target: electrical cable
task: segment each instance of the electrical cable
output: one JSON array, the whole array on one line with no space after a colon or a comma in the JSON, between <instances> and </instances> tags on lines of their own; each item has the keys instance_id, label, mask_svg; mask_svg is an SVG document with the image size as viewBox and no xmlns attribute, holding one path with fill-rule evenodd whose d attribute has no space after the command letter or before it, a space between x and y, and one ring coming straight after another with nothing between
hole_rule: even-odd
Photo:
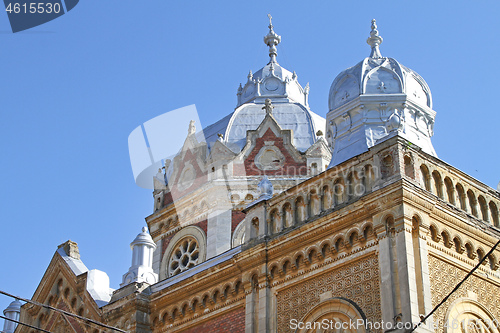
<instances>
[{"instance_id":1,"label":"electrical cable","mask_svg":"<svg viewBox=\"0 0 500 333\"><path fill-rule=\"evenodd\" d=\"M48 331L41 328L38 328L29 324L24 323L16 320L5 317L0 315L0 319L1 318L7 321L7 320L21 325L27 326L27 327L35 329L39 331L49 333L54 333L49 331Z\"/></svg>"},{"instance_id":2,"label":"electrical cable","mask_svg":"<svg viewBox=\"0 0 500 333\"><path fill-rule=\"evenodd\" d=\"M432 311L423 318L422 318L418 324L409 331L406 333L410 333L413 332L433 314L439 307L443 305L454 292L458 290L463 283L472 275L493 252L500 243L500 239L491 249L487 254L483 256L483 257L473 269L460 281L448 295L443 298L440 303L435 306Z\"/></svg>"},{"instance_id":3,"label":"electrical cable","mask_svg":"<svg viewBox=\"0 0 500 333\"><path fill-rule=\"evenodd\" d=\"M106 328L114 330L119 332L126 333L128 333L126 331L98 322L94 320L77 315L63 310L59 309L34 301L16 296L0 290L0 294L3 294L10 297L32 304L52 310L81 320Z\"/></svg>"}]
</instances>

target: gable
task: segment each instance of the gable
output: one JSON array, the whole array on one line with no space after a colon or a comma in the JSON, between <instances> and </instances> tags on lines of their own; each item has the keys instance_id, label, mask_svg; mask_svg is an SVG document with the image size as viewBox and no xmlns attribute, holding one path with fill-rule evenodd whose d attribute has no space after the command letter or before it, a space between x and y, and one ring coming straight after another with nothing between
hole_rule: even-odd
<instances>
[{"instance_id":1,"label":"gable","mask_svg":"<svg viewBox=\"0 0 500 333\"><path fill-rule=\"evenodd\" d=\"M252 176L265 174L270 175L281 175L300 176L307 175L307 166L304 158L291 144L287 143L281 132L279 136L269 127L266 132L260 137L256 138L251 148L247 151L242 165L235 165L234 174Z\"/></svg>"},{"instance_id":2,"label":"gable","mask_svg":"<svg viewBox=\"0 0 500 333\"><path fill-rule=\"evenodd\" d=\"M95 271L89 271L79 259L78 248L74 242L68 241L60 246L54 255L32 298L33 301L88 318L102 323L98 302L105 303L101 300L92 298L91 292L96 293L92 288L93 282L88 283L88 274L95 276ZM40 328L53 332L85 332L81 321L30 303L25 303L21 309L21 321ZM16 332L29 332L29 328L25 326L19 326Z\"/></svg>"}]
</instances>

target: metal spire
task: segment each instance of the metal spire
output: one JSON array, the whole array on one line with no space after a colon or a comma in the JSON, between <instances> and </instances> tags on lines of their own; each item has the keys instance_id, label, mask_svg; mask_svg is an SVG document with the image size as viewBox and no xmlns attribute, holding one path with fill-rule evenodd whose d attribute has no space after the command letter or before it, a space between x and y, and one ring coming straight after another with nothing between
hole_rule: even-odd
<instances>
[{"instance_id":1,"label":"metal spire","mask_svg":"<svg viewBox=\"0 0 500 333\"><path fill-rule=\"evenodd\" d=\"M374 18L371 22L371 29L370 36L367 40L367 42L371 47L371 51L370 58L382 58L382 56L379 49L379 45L382 43L383 39L379 34L377 28L376 21Z\"/></svg>"},{"instance_id":2,"label":"metal spire","mask_svg":"<svg viewBox=\"0 0 500 333\"><path fill-rule=\"evenodd\" d=\"M264 42L269 48L270 63L276 63L277 50L276 46L281 42L281 36L278 35L274 32L272 22L272 17L269 13L268 15L269 21L269 32L264 38Z\"/></svg>"}]
</instances>

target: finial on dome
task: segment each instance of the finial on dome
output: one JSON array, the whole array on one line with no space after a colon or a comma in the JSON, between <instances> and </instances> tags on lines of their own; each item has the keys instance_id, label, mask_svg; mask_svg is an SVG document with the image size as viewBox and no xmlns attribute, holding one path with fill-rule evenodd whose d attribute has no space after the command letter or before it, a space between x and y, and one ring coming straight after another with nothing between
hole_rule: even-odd
<instances>
[{"instance_id":1,"label":"finial on dome","mask_svg":"<svg viewBox=\"0 0 500 333\"><path fill-rule=\"evenodd\" d=\"M371 28L370 37L367 39L367 43L371 46L371 51L370 58L382 58L379 48L379 45L382 43L383 39L379 34L377 27L376 20L372 19L371 24Z\"/></svg>"},{"instance_id":2,"label":"finial on dome","mask_svg":"<svg viewBox=\"0 0 500 333\"><path fill-rule=\"evenodd\" d=\"M269 32L264 38L264 42L269 48L270 63L274 63L276 62L277 50L276 46L281 42L281 36L278 35L274 32L272 22L272 17L269 13L268 15L269 21Z\"/></svg>"}]
</instances>

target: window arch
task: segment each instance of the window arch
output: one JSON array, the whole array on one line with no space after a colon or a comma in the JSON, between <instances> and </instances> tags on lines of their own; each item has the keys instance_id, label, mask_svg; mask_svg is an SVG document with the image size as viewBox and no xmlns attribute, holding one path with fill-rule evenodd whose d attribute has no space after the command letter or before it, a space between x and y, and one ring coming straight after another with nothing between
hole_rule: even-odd
<instances>
[{"instance_id":1,"label":"window arch","mask_svg":"<svg viewBox=\"0 0 500 333\"><path fill-rule=\"evenodd\" d=\"M293 224L293 217L291 204L288 202L286 202L283 206L282 211L283 227L286 228L291 227Z\"/></svg>"},{"instance_id":2,"label":"window arch","mask_svg":"<svg viewBox=\"0 0 500 333\"><path fill-rule=\"evenodd\" d=\"M340 204L344 202L344 192L345 194L344 182L342 178L337 178L334 183L333 189L334 195L334 202L335 206Z\"/></svg>"},{"instance_id":3,"label":"window arch","mask_svg":"<svg viewBox=\"0 0 500 333\"><path fill-rule=\"evenodd\" d=\"M492 221L495 227L500 227L499 214L499 212L496 204L492 201L490 201L489 205L491 216Z\"/></svg>"},{"instance_id":4,"label":"window arch","mask_svg":"<svg viewBox=\"0 0 500 333\"><path fill-rule=\"evenodd\" d=\"M467 195L469 202L470 209L473 216L478 217L477 202L475 195L472 190L468 190L467 193Z\"/></svg>"},{"instance_id":5,"label":"window arch","mask_svg":"<svg viewBox=\"0 0 500 333\"><path fill-rule=\"evenodd\" d=\"M310 216L315 216L319 214L321 210L320 203L320 199L315 189L312 189L309 195L309 212Z\"/></svg>"},{"instance_id":6,"label":"window arch","mask_svg":"<svg viewBox=\"0 0 500 333\"><path fill-rule=\"evenodd\" d=\"M489 222L489 216L488 205L485 199L481 194L478 198L478 202L480 207L482 218L483 221Z\"/></svg>"},{"instance_id":7,"label":"window arch","mask_svg":"<svg viewBox=\"0 0 500 333\"><path fill-rule=\"evenodd\" d=\"M270 214L270 229L269 227L270 234L274 234L279 232L282 230L282 226L281 219L278 209L274 209Z\"/></svg>"},{"instance_id":8,"label":"window arch","mask_svg":"<svg viewBox=\"0 0 500 333\"><path fill-rule=\"evenodd\" d=\"M405 176L406 176L412 179L415 179L415 174L412 159L410 155L405 155L404 158L404 166Z\"/></svg>"},{"instance_id":9,"label":"window arch","mask_svg":"<svg viewBox=\"0 0 500 333\"><path fill-rule=\"evenodd\" d=\"M452 323L456 323L460 326L455 328L451 325L445 325L444 329L444 333L459 332L478 332L499 333L498 328L492 323L496 323L497 321L487 308L478 302L474 300L466 298L460 298L451 304L445 316L445 322Z\"/></svg>"},{"instance_id":10,"label":"window arch","mask_svg":"<svg viewBox=\"0 0 500 333\"><path fill-rule=\"evenodd\" d=\"M245 239L245 219L238 224L233 233L232 240L232 247L235 247L240 245L244 243Z\"/></svg>"},{"instance_id":11,"label":"window arch","mask_svg":"<svg viewBox=\"0 0 500 333\"><path fill-rule=\"evenodd\" d=\"M467 198L464 189L462 185L458 183L455 188L456 188L457 192L458 199L460 204L460 208L465 211L467 211Z\"/></svg>"},{"instance_id":12,"label":"window arch","mask_svg":"<svg viewBox=\"0 0 500 333\"><path fill-rule=\"evenodd\" d=\"M300 196L296 199L295 204L295 222L298 223L305 221L307 219L306 212L306 205L303 198Z\"/></svg>"},{"instance_id":13,"label":"window arch","mask_svg":"<svg viewBox=\"0 0 500 333\"><path fill-rule=\"evenodd\" d=\"M366 331L364 325L356 325L355 329L347 325L342 325L342 323L356 323L361 322L365 323L367 319L360 307L354 302L345 298L335 297L323 301L308 312L300 321L304 323L321 323L326 320L334 325L334 328L338 326L345 333L365 333ZM330 332L329 330L323 330L323 328L318 326L319 327L300 327L294 332L303 333Z\"/></svg>"},{"instance_id":14,"label":"window arch","mask_svg":"<svg viewBox=\"0 0 500 333\"><path fill-rule=\"evenodd\" d=\"M431 179L429 170L425 164L422 164L420 167L421 174L422 178L422 184L427 191L431 192Z\"/></svg>"},{"instance_id":15,"label":"window arch","mask_svg":"<svg viewBox=\"0 0 500 333\"><path fill-rule=\"evenodd\" d=\"M435 193L439 198L444 199L443 192L443 188L442 179L440 173L437 171L433 171L432 174L433 180L434 178L434 183Z\"/></svg>"},{"instance_id":16,"label":"window arch","mask_svg":"<svg viewBox=\"0 0 500 333\"><path fill-rule=\"evenodd\" d=\"M332 204L332 198L330 189L328 185L326 185L323 187L322 204L322 210L324 211L330 208Z\"/></svg>"},{"instance_id":17,"label":"window arch","mask_svg":"<svg viewBox=\"0 0 500 333\"><path fill-rule=\"evenodd\" d=\"M189 226L184 228L174 235L170 241L164 253L160 267L160 280L176 275L206 260L206 235L201 228L193 226Z\"/></svg>"},{"instance_id":18,"label":"window arch","mask_svg":"<svg viewBox=\"0 0 500 333\"><path fill-rule=\"evenodd\" d=\"M449 202L454 205L456 204L455 197L455 190L452 182L450 178L449 177L445 177L444 181L446 189L446 191L448 202Z\"/></svg>"}]
</instances>

